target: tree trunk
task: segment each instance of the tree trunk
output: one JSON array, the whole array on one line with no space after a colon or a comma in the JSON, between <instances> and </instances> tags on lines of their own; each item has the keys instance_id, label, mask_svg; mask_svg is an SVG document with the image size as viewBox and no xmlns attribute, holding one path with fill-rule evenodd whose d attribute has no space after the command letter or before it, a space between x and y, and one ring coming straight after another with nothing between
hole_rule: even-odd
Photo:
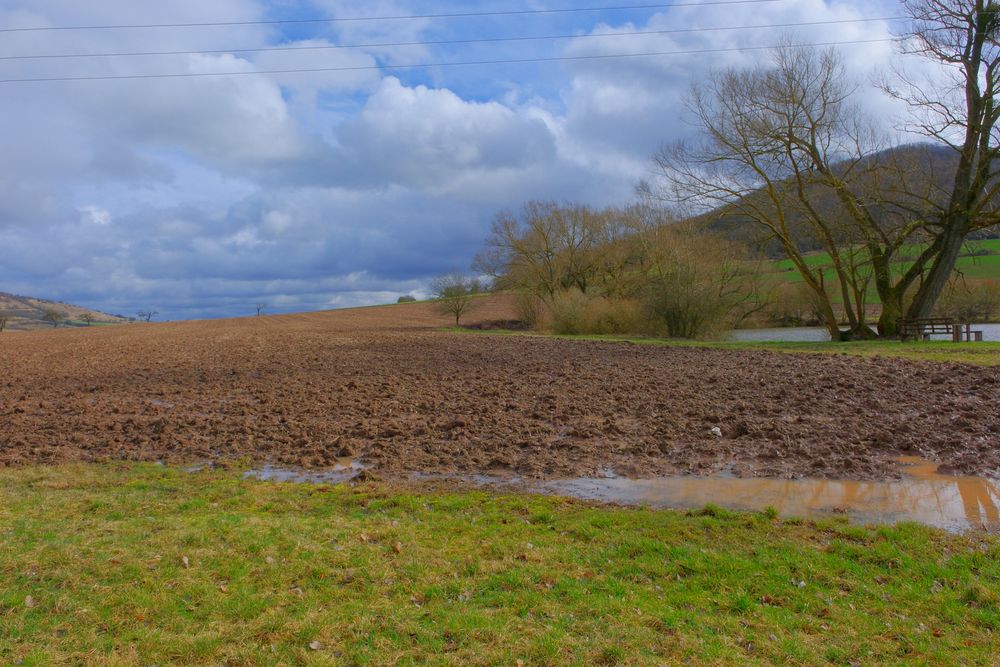
<instances>
[{"instance_id":1,"label":"tree trunk","mask_svg":"<svg viewBox=\"0 0 1000 667\"><path fill-rule=\"evenodd\" d=\"M880 298L882 302L882 311L877 326L879 334L883 337L896 337L899 333L899 320L903 317L902 299L903 295L901 290L889 288L884 291L880 290Z\"/></svg>"},{"instance_id":2,"label":"tree trunk","mask_svg":"<svg viewBox=\"0 0 1000 667\"><path fill-rule=\"evenodd\" d=\"M821 288L816 295L821 299L819 304L825 327L828 331L831 337L831 341L838 342L844 340L844 336L839 327L838 321L828 297Z\"/></svg>"},{"instance_id":3,"label":"tree trunk","mask_svg":"<svg viewBox=\"0 0 1000 667\"><path fill-rule=\"evenodd\" d=\"M942 235L943 239L940 252L935 259L927 276L918 290L907 312L907 318L922 318L929 317L938 298L951 276L968 232L968 221L960 221L954 220L945 225L945 230Z\"/></svg>"}]
</instances>

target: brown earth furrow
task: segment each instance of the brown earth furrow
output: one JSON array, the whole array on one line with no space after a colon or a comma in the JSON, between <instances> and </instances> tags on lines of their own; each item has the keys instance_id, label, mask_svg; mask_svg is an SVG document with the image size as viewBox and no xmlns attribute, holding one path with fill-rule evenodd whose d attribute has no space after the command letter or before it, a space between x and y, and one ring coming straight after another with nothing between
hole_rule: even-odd
<instances>
[{"instance_id":1,"label":"brown earth furrow","mask_svg":"<svg viewBox=\"0 0 1000 667\"><path fill-rule=\"evenodd\" d=\"M1000 369L842 356L676 348L524 337L445 334L430 330L447 322L424 304L312 314L4 335L0 341L0 466L67 461L162 460L171 463L246 459L283 465L323 467L344 456L358 456L385 475L416 471L514 473L529 477L593 476L609 470L634 477L677 473L870 478L896 475L893 456L916 453L961 473L1000 474ZM510 309L503 299L484 300L471 319L505 319Z\"/></svg>"}]
</instances>

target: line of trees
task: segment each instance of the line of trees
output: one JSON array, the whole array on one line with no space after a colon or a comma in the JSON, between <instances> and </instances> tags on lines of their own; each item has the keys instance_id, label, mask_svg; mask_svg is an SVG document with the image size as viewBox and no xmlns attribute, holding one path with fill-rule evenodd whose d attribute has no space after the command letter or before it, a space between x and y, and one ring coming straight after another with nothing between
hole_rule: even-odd
<instances>
[{"instance_id":1,"label":"line of trees","mask_svg":"<svg viewBox=\"0 0 1000 667\"><path fill-rule=\"evenodd\" d=\"M496 289L510 290L518 294L519 318L533 325L544 319L557 331L565 333L632 333L646 331L681 337L702 337L735 326L760 306L760 262L741 244L701 230L697 225L665 219L661 210L638 205L624 208L593 209L584 205L529 202L518 213L502 212L496 217L484 248L473 263L473 270L492 277Z\"/></svg>"}]
</instances>

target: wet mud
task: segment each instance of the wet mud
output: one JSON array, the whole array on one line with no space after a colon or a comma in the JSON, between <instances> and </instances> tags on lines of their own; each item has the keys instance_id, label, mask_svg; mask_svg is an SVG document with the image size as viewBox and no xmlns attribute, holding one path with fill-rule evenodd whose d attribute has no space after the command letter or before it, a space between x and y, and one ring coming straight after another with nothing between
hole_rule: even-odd
<instances>
[{"instance_id":1,"label":"wet mud","mask_svg":"<svg viewBox=\"0 0 1000 667\"><path fill-rule=\"evenodd\" d=\"M646 478L679 475L877 480L902 478L895 457L912 454L940 463L945 474L1000 476L1000 369L828 355L801 355L434 332L449 322L428 306L418 305L300 315L16 334L0 338L0 465L113 460L162 460L168 463L244 460L280 467L333 468L342 457L356 457L378 475L403 477L412 472L487 474L538 479L593 478L610 469L618 477ZM469 323L513 318L504 300L489 300L469 316Z\"/></svg>"}]
</instances>

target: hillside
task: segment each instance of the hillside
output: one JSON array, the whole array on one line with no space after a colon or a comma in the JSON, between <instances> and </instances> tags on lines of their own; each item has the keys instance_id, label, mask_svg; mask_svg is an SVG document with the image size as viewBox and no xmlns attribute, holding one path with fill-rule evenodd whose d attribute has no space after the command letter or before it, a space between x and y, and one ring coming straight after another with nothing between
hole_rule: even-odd
<instances>
[{"instance_id":1,"label":"hillside","mask_svg":"<svg viewBox=\"0 0 1000 667\"><path fill-rule=\"evenodd\" d=\"M49 311L56 311L59 315L59 326L81 326L119 324L127 322L127 318L109 314L99 311L61 302L0 292L0 319L7 316L5 331L27 330L53 327L52 322L44 319ZM88 316L92 319L91 323L85 320Z\"/></svg>"},{"instance_id":2,"label":"hillside","mask_svg":"<svg viewBox=\"0 0 1000 667\"><path fill-rule=\"evenodd\" d=\"M868 210L880 221L898 220L900 215L907 216L906 208L921 208L925 199L936 199L949 189L957 164L957 158L951 150L929 144L909 144L886 150L871 156L852 168L856 174L853 178L864 182L858 184L859 191L868 203ZM738 213L736 206L724 206L694 218L709 229L728 237L754 246L773 259L783 258L785 254L781 247L763 226ZM793 206L787 211L789 225L800 251L809 252L822 250L823 245ZM812 207L829 220L845 219L841 204L831 191L817 186L807 186ZM975 233L969 237L976 240L1000 238L1000 227L995 226ZM748 200L756 200L756 205L767 210L768 205L759 192L748 196ZM906 205L904 209L892 206L885 202L899 199ZM910 193L907 199L900 199L902 192ZM838 168L846 169L846 163Z\"/></svg>"},{"instance_id":3,"label":"hillside","mask_svg":"<svg viewBox=\"0 0 1000 667\"><path fill-rule=\"evenodd\" d=\"M1000 283L1000 239L971 240L967 243L956 263L956 274L971 280L987 280ZM801 283L803 279L789 259L774 259L769 262L769 276L782 282ZM806 260L809 265L815 267L823 267L824 278L829 284L833 284L836 278L829 255L823 252L811 252L806 255ZM866 301L870 304L880 303L873 285L870 285ZM894 265L897 270L902 270L904 263ZM839 296L834 293L833 298L835 302L840 302Z\"/></svg>"}]
</instances>

